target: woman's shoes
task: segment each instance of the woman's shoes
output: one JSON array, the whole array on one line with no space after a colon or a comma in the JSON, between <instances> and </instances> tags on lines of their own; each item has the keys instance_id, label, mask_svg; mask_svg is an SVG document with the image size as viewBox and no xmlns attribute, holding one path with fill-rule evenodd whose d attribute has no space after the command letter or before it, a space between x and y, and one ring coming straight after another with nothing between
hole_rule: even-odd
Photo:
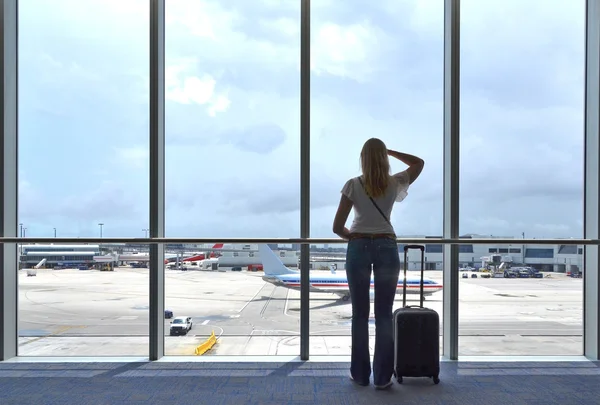
<instances>
[{"instance_id":1,"label":"woman's shoes","mask_svg":"<svg viewBox=\"0 0 600 405\"><path fill-rule=\"evenodd\" d=\"M393 381L389 381L389 382L383 385L375 385L375 389L380 390L384 390L389 388L393 385ZM357 384L361 386L368 386L369 384L368 380L366 383L357 381L351 376L350 375L350 380Z\"/></svg>"},{"instance_id":2,"label":"woman's shoes","mask_svg":"<svg viewBox=\"0 0 600 405\"><path fill-rule=\"evenodd\" d=\"M384 390L390 388L393 384L392 380L391 382L390 380L389 382L383 385L375 385L375 389L380 390Z\"/></svg>"},{"instance_id":3,"label":"woman's shoes","mask_svg":"<svg viewBox=\"0 0 600 405\"><path fill-rule=\"evenodd\" d=\"M356 380L351 376L350 375L350 380L357 384L361 386L368 386L369 384L369 382L363 383L364 382L360 382Z\"/></svg>"}]
</instances>

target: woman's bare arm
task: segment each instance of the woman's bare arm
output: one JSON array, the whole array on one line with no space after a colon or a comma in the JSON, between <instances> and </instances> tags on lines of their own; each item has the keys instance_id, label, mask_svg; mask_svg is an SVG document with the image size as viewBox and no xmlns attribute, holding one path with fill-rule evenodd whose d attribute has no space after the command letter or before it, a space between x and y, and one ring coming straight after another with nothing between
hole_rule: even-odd
<instances>
[{"instance_id":1,"label":"woman's bare arm","mask_svg":"<svg viewBox=\"0 0 600 405\"><path fill-rule=\"evenodd\" d=\"M412 184L418 177L421 173L424 167L424 162L422 159L410 154L394 151L388 149L388 155L393 157L401 161L409 166L406 170L409 176L409 183Z\"/></svg>"},{"instance_id":2,"label":"woman's bare arm","mask_svg":"<svg viewBox=\"0 0 600 405\"><path fill-rule=\"evenodd\" d=\"M340 201L334 220L333 225L333 232L345 240L349 240L350 234L349 230L345 226L346 221L353 206L352 202L349 198L342 194Z\"/></svg>"}]
</instances>

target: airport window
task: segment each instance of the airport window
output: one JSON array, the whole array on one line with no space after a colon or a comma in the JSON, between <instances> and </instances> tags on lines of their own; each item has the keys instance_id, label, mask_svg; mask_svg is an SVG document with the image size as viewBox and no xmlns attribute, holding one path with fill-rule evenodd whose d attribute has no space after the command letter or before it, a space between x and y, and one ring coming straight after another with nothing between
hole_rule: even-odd
<instances>
[{"instance_id":1,"label":"airport window","mask_svg":"<svg viewBox=\"0 0 600 405\"><path fill-rule=\"evenodd\" d=\"M578 250L577 246L573 245L561 245L559 248L557 253L560 254L577 254Z\"/></svg>"},{"instance_id":2,"label":"airport window","mask_svg":"<svg viewBox=\"0 0 600 405\"><path fill-rule=\"evenodd\" d=\"M310 164L315 173L330 173L331 185L322 182L325 178L314 177L311 186L310 216L319 220L310 221L310 235L315 238L331 236L330 213L324 215L323 206L338 206L339 191L360 166L356 164L362 146L369 136L365 137L365 128L375 128L389 148L418 155L430 164L421 183L414 185L412 197L397 205L391 219L399 237L442 236L443 168L443 127L444 107L443 102L444 30L443 18L423 24L413 24L417 14L407 16L417 9L406 2L395 2L393 14L382 2L329 2L315 1L311 11L310 40L312 59L310 94L311 119ZM327 353L350 354L350 326L324 305L310 305L310 346L325 347ZM418 136L412 136L408 142L394 135L398 129L398 111L402 111L402 125ZM443 1L427 0L426 14L444 15ZM427 254L437 259L443 255L442 245L432 239L433 245L424 243ZM410 270L415 270L421 253L412 249L408 254ZM404 170L407 166L400 161L390 158L391 171ZM421 186L431 190L426 199L417 199L416 192ZM416 207L423 212L418 216L404 213L402 207ZM398 256L403 260L405 242L397 245ZM349 157L341 160L332 158L332 151ZM410 47L402 43L410 36ZM343 349L333 352L333 345ZM374 338L374 330L370 329L370 338ZM426 307L438 305L425 302ZM381 89L391 89L386 94ZM352 222L351 213L347 226Z\"/></svg>"},{"instance_id":3,"label":"airport window","mask_svg":"<svg viewBox=\"0 0 600 405\"><path fill-rule=\"evenodd\" d=\"M166 199L166 233L173 237L191 233L196 237L209 238L218 235L225 237L297 237L300 233L300 216L297 211L295 193L289 201L287 191L300 189L300 44L300 2L192 1L166 1L165 41L165 181L168 194L182 198L190 193L190 186L199 172L203 177L201 190L210 190L211 198L205 198L202 204L181 204L177 197ZM288 323L268 308L264 315L268 322L283 323L281 328L269 331L269 336L252 332L263 327L252 321L234 331L231 326L223 326L224 334L234 333L247 336L247 344L241 344L237 338L220 338L217 347L204 355L271 355L269 341L282 340L281 335L299 334L299 323ZM232 268L261 265L255 242L230 243L218 260L219 267ZM215 293L203 295L207 312L219 317L237 307L240 297L226 294L226 289L214 289ZM259 291L266 282L259 277L244 277L244 273L235 273L234 291L243 290L243 299L252 300L244 295L251 290ZM297 266L297 255L286 252L281 243L270 243L270 248L286 267ZM182 284L173 278L167 278L165 282L167 292L175 288L184 295L205 294L195 290L195 283ZM166 355L183 355L179 341L166 339L165 346ZM167 294L165 301L167 305L179 306L179 296ZM202 226L192 230L189 225L189 218L202 218ZM291 313L299 314L299 300L290 298ZM230 185L233 177L241 187L236 193ZM299 355L300 349L298 345L287 349ZM211 143L212 152L207 153L207 142ZM206 283L212 283L211 278L199 278ZM191 161L195 163L193 173L189 167ZM281 166L281 156L285 156L285 164ZM203 333L199 324L197 333ZM209 325L218 324L211 320Z\"/></svg>"},{"instance_id":4,"label":"airport window","mask_svg":"<svg viewBox=\"0 0 600 405\"><path fill-rule=\"evenodd\" d=\"M70 0L53 0L52 2L18 1L18 101L19 122L30 123L18 127L19 183L28 184L35 198L31 200L20 188L18 202L18 223L22 223L28 237L50 237L55 229L57 236L92 238L115 237L143 237L142 229L149 227L149 107L150 93L148 84L150 55L149 36L149 2L144 0L127 0L124 7L100 1L85 2L85 7L74 7ZM149 351L149 272L134 273L117 270L113 273L80 272L76 267L93 264L93 253L100 253L100 243L46 243L23 248L28 268L46 258L45 268L66 267L60 271L39 271L32 280L18 274L18 292L26 291L31 280L55 284L57 288L45 290L42 302L48 310L44 324L34 327L37 321L32 302L20 302L17 315L20 323L17 333L20 342L26 336L45 339L39 348L20 344L17 351L19 356L78 356L88 354L114 356L146 355ZM57 324L72 324L85 318L89 325L70 337L63 351L58 351L47 338ZM135 299L131 306L111 300L123 292L124 287ZM121 244L102 243L102 251L109 253L125 247ZM51 163L40 169L39 162L46 156L54 156ZM37 104L54 107L54 112L42 113ZM63 306L70 312L56 318L54 312ZM38 213L52 205L56 209L42 216ZM86 306L80 305L80 293L86 294ZM83 347L88 344L94 348L90 353ZM126 343L132 336L135 344ZM120 317L134 320L121 322ZM49 100L60 91L60 97ZM184 214L184 223L190 219Z\"/></svg>"},{"instance_id":5,"label":"airport window","mask_svg":"<svg viewBox=\"0 0 600 405\"><path fill-rule=\"evenodd\" d=\"M473 245L459 245L459 253L473 253Z\"/></svg>"},{"instance_id":6,"label":"airport window","mask_svg":"<svg viewBox=\"0 0 600 405\"><path fill-rule=\"evenodd\" d=\"M583 346L582 320L583 284L577 281L554 278L532 272L527 268L535 267L545 272L559 271L567 273L583 262L579 257L556 256L561 240L583 238L584 232L584 160L586 102L585 64L586 0L553 0L551 9L545 0L502 2L502 8L478 0L461 0L460 5L460 147L459 234L488 239L490 245L476 245L475 250L485 254L473 254L475 263L480 257L488 274L461 272L460 284L484 283L482 276L489 277L494 293L459 287L459 355L581 355ZM519 240L556 239L555 244L523 243ZM571 163L556 171L556 159L559 155ZM597 109L594 104L593 121L598 122ZM549 325L547 331L537 320L542 319ZM493 243L496 238L509 243ZM530 296L522 290L534 290ZM487 328L479 320L486 318ZM502 340L511 342L496 346Z\"/></svg>"},{"instance_id":7,"label":"airport window","mask_svg":"<svg viewBox=\"0 0 600 405\"><path fill-rule=\"evenodd\" d=\"M443 248L442 245L436 244L428 244L426 245L425 246L425 251L428 253L441 253L443 252Z\"/></svg>"},{"instance_id":8,"label":"airport window","mask_svg":"<svg viewBox=\"0 0 600 405\"><path fill-rule=\"evenodd\" d=\"M526 258L546 258L550 259L554 257L554 249L540 248L527 248L525 254Z\"/></svg>"},{"instance_id":9,"label":"airport window","mask_svg":"<svg viewBox=\"0 0 600 405\"><path fill-rule=\"evenodd\" d=\"M585 269L582 246L560 244L583 236L582 214L583 166L566 164L554 178L555 194L568 197L549 205L545 184L559 154L572 162L583 162L584 116L596 115L583 110L584 0L558 0L549 8L544 0L502 4L502 10L482 7L479 0L461 1L460 173L443 173L451 144L441 136L445 134L444 61L444 25L444 0L422 7L385 6L385 19L378 1L363 5L358 16L350 3L313 7L309 53L315 55L307 72L313 77L309 101L311 138L310 163L302 159L302 168L332 176L310 179L311 201L288 201L288 188L298 191L301 163L300 144L299 1L280 6L212 1L210 8L168 2L164 93L166 164L165 174L148 179L148 166L158 155L148 152L148 1L126 0L137 5L116 10L104 5L75 17L67 0L55 0L50 8L32 1L20 6L19 121L31 124L20 126L21 184L18 222L30 227L27 236L48 236L55 225L61 235L136 237L148 232L148 187L157 177L166 181L167 236L230 238L248 235L251 244L216 250L208 245L166 244L165 259L179 261L191 251L216 257L203 263L228 272L168 272L163 298L147 297L161 282L144 271L86 272L40 270L36 279L18 277L20 295L34 284L47 287L37 303L24 299L16 315L29 330L17 328L14 337L37 336L37 344L19 343L20 355L54 353L44 341L54 324L71 324L74 319L48 319L46 325L32 327L41 306L68 307L91 320L87 328L59 334L84 340L106 355L147 355L148 317L160 303L194 317L194 330L188 337L160 336L167 355L191 354L205 331L220 328L219 344L205 355L258 355L300 351L300 323L311 353L322 353L334 345L349 354L349 311L332 290L348 288L342 277L328 270L333 261L345 268L346 244L310 248L310 273L329 285L325 291L310 291L308 303L300 299L300 291L266 284L269 277L240 270L263 270L254 238L298 237L304 216L311 238L333 238L327 206L337 203L339 187L356 168L356 159L332 159L330 150L357 152L364 141L364 129L376 127L389 147L423 156L428 167L402 206L410 215L393 214L399 237L426 238L448 228L459 237L460 281L450 277L456 269L444 262L444 244L425 238L427 278L448 283L446 291L436 293L424 304L440 313L440 321L460 337L440 341L460 345L459 354L581 354L583 284L567 275L586 272L593 280L597 268ZM45 259L45 267L90 267L96 254L117 254L118 244L68 246L50 243L19 247L20 266L33 266ZM449 228L447 207L449 178L460 179L460 223ZM39 154L33 146L49 155L66 152L75 178L63 182L66 161L57 161L36 175ZM299 266L299 243L290 249L269 244L284 266ZM194 201L189 185L197 173L204 174L200 184L217 200ZM58 94L53 103L64 117L39 113L37 95ZM407 143L394 137L398 111L402 111L404 132L421 135ZM95 308L77 306L76 286L84 283ZM412 251L408 259L409 277L418 278L420 252ZM598 286L586 283L586 314L597 311L588 305ZM181 303L187 296L201 297L202 312ZM129 304L114 298L125 284L134 297ZM249 303L243 319L231 320L227 314L240 310L240 302ZM209 21L218 28L212 37L197 31ZM552 273L529 281L529 267ZM148 249L148 245L127 245L125 254ZM98 211L98 195L124 196L118 203L104 197ZM234 177L244 186L233 192L226 187ZM79 342L59 353L78 354ZM444 305L458 301L458 311L444 311ZM189 218L201 218L198 230L189 226ZM214 140L215 153L205 153L207 141ZM101 162L102 170L85 166L89 160ZM308 323L296 320L310 311ZM405 244L397 244L401 261ZM110 22L111 30L95 29ZM223 165L219 156L233 156ZM135 344L121 344L125 335ZM68 142L81 134L83 142ZM598 330L593 320L590 337Z\"/></svg>"}]
</instances>

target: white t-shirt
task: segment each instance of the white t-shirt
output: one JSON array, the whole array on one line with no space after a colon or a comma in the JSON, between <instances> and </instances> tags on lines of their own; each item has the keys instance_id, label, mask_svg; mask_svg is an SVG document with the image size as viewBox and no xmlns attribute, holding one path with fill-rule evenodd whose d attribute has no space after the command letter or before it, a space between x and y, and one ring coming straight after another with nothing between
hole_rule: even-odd
<instances>
[{"instance_id":1,"label":"white t-shirt","mask_svg":"<svg viewBox=\"0 0 600 405\"><path fill-rule=\"evenodd\" d=\"M340 192L353 201L353 207L355 215L353 222L349 230L352 233L395 233L393 227L385 220L381 214L373 204L363 187L359 181L359 177L354 177L347 181ZM406 197L409 186L409 174L405 171L392 175L387 190L383 195L373 199L384 214L390 219L394 203L403 201Z\"/></svg>"}]
</instances>

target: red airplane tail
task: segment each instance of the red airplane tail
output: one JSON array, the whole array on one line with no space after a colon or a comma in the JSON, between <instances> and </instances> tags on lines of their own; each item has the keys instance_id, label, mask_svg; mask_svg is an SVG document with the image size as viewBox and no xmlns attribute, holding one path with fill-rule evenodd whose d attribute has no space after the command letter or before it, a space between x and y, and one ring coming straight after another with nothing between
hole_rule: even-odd
<instances>
[{"instance_id":1,"label":"red airplane tail","mask_svg":"<svg viewBox=\"0 0 600 405\"><path fill-rule=\"evenodd\" d=\"M208 257L205 253L201 253L201 254L183 259L184 262L188 262L195 261L204 260ZM224 244L222 243L217 243L211 248L214 249L219 249L223 248ZM214 252L210 252L208 255L209 258L214 258L220 256L220 255Z\"/></svg>"},{"instance_id":2,"label":"red airplane tail","mask_svg":"<svg viewBox=\"0 0 600 405\"><path fill-rule=\"evenodd\" d=\"M213 249L222 249L224 245L223 243L216 243L213 247ZM212 252L211 252L209 256L209 257L214 258L220 256L218 253Z\"/></svg>"}]
</instances>

